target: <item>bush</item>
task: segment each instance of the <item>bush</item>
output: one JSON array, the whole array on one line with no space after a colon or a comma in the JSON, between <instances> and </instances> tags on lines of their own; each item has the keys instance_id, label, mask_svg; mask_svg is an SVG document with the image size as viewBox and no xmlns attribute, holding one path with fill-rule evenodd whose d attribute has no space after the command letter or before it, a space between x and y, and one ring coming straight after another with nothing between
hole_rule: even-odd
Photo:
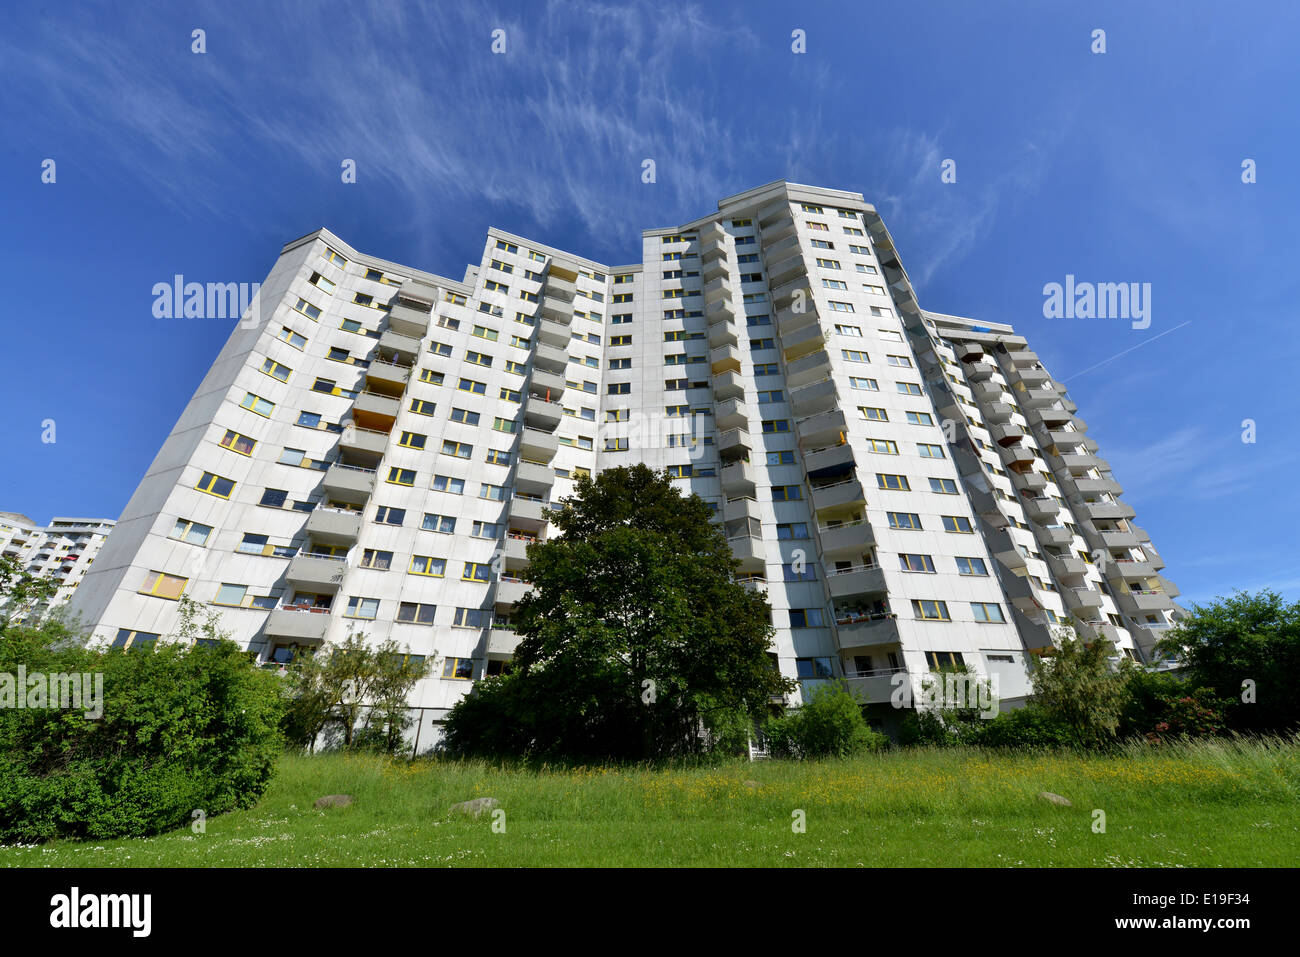
<instances>
[{"instance_id":1,"label":"bush","mask_svg":"<svg viewBox=\"0 0 1300 957\"><path fill-rule=\"evenodd\" d=\"M53 626L35 630L9 627L0 639L0 672L14 674L20 664L29 672L103 674L103 717L86 717L83 710L0 708L0 841L37 842L58 837L104 839L157 834L189 822L195 809L209 816L253 804L267 787L283 745L278 728L284 705L278 676L258 669L233 642L218 639L209 645L160 644L156 649L92 651L67 642L68 634Z\"/></svg>"},{"instance_id":2,"label":"bush","mask_svg":"<svg viewBox=\"0 0 1300 957\"><path fill-rule=\"evenodd\" d=\"M991 719L972 725L965 743L978 746L994 748L1044 749L1057 749L1070 746L1073 740L1071 730L1046 710L1031 704L1021 708L1002 713Z\"/></svg>"},{"instance_id":3,"label":"bush","mask_svg":"<svg viewBox=\"0 0 1300 957\"><path fill-rule=\"evenodd\" d=\"M841 681L826 684L814 689L801 708L781 717L769 719L763 730L772 756L823 757L847 757L867 751L883 749L887 744L887 737L871 729L863 717L859 702Z\"/></svg>"},{"instance_id":4,"label":"bush","mask_svg":"<svg viewBox=\"0 0 1300 957\"><path fill-rule=\"evenodd\" d=\"M1224 716L1226 703L1209 688L1192 688L1187 681L1174 674L1139 671L1131 676L1127 685L1128 699L1121 715L1120 732L1121 737L1160 740L1176 737L1201 737L1223 734L1228 726Z\"/></svg>"}]
</instances>

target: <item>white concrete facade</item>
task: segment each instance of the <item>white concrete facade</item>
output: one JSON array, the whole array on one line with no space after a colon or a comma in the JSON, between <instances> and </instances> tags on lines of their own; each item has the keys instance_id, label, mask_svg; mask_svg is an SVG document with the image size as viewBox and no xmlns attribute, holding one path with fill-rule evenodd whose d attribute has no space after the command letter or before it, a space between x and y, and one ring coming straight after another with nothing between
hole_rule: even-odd
<instances>
[{"instance_id":1,"label":"white concrete facade","mask_svg":"<svg viewBox=\"0 0 1300 957\"><path fill-rule=\"evenodd\" d=\"M493 228L462 282L370 257L323 229L287 245L261 289L261 317L236 327L139 486L72 604L102 643L148 642L173 630L180 593L216 607L234 638L270 662L356 629L436 660L412 701L427 723L436 722L483 673L497 670L515 647L508 611L523 589L525 539L548 536L547 509L571 492L577 472L639 462L679 470L681 485L713 504L752 587L764 587L772 604L780 669L808 683L845 675L867 701L883 706L898 673L916 680L935 665L956 660L999 678L1004 699L1026 694L1025 656L1051 642L1053 622L1068 615L1138 657L1177 611L1159 560L1065 396L1010 327L921 311L880 218L860 194L778 182L725 199L715 213L680 227L644 231L641 263L610 267Z\"/></svg>"},{"instance_id":2,"label":"white concrete facade","mask_svg":"<svg viewBox=\"0 0 1300 957\"><path fill-rule=\"evenodd\" d=\"M55 581L59 586L51 599L33 608L30 614L39 615L62 608L68 601L89 570L115 524L113 519L54 517L48 526L42 526L21 513L0 512L0 553L18 562L25 572Z\"/></svg>"}]
</instances>

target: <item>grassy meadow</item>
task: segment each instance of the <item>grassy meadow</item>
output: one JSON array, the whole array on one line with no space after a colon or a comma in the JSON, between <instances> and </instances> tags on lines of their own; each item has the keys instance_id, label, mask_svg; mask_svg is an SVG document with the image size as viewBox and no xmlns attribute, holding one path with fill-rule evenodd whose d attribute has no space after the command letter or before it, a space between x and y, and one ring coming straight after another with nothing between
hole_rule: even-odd
<instances>
[{"instance_id":1,"label":"grassy meadow","mask_svg":"<svg viewBox=\"0 0 1300 957\"><path fill-rule=\"evenodd\" d=\"M893 751L840 761L731 763L701 768L527 768L428 760L406 762L361 755L285 756L268 791L256 807L208 820L202 835L187 829L148 839L0 847L0 865L21 867L104 866L218 867L223 866L1052 866L1292 866L1300 862L1300 742L1217 742L1157 747L1135 746L1115 755L999 754L969 750ZM505 814L449 815L451 804L490 795ZM350 807L315 810L315 799L342 792L356 798ZM1037 796L1045 790L1068 798L1073 806L1057 806Z\"/></svg>"}]
</instances>

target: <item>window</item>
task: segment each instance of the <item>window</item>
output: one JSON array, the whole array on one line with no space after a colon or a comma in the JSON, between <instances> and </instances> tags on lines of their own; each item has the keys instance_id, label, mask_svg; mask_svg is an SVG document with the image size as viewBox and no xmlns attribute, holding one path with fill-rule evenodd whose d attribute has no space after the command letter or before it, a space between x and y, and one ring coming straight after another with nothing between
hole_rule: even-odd
<instances>
[{"instance_id":1,"label":"window","mask_svg":"<svg viewBox=\"0 0 1300 957\"><path fill-rule=\"evenodd\" d=\"M607 394L612 395L625 395L631 393L631 383L610 383L608 386Z\"/></svg>"},{"instance_id":2,"label":"window","mask_svg":"<svg viewBox=\"0 0 1300 957\"><path fill-rule=\"evenodd\" d=\"M865 363L870 361L868 353L857 350L841 350L841 355L846 361L855 362L860 362ZM838 327L836 328L851 328L849 327Z\"/></svg>"},{"instance_id":3,"label":"window","mask_svg":"<svg viewBox=\"0 0 1300 957\"><path fill-rule=\"evenodd\" d=\"M783 486L773 486L772 491L773 501L795 501L802 500L802 495L801 486L797 485L785 485Z\"/></svg>"},{"instance_id":4,"label":"window","mask_svg":"<svg viewBox=\"0 0 1300 957\"><path fill-rule=\"evenodd\" d=\"M967 518L959 516L943 516L943 524L946 531L962 533L973 533L971 521Z\"/></svg>"},{"instance_id":5,"label":"window","mask_svg":"<svg viewBox=\"0 0 1300 957\"><path fill-rule=\"evenodd\" d=\"M787 563L782 565L783 573L783 580L787 582L804 581L817 581L816 566L810 563L799 563L797 568L795 563Z\"/></svg>"},{"instance_id":6,"label":"window","mask_svg":"<svg viewBox=\"0 0 1300 957\"><path fill-rule=\"evenodd\" d=\"M453 407L449 417L450 421L475 426L479 424L480 417L479 413Z\"/></svg>"},{"instance_id":7,"label":"window","mask_svg":"<svg viewBox=\"0 0 1300 957\"><path fill-rule=\"evenodd\" d=\"M426 435L405 431L403 431L400 436L399 445L409 448L416 449L424 449L426 444L427 439Z\"/></svg>"},{"instance_id":8,"label":"window","mask_svg":"<svg viewBox=\"0 0 1300 957\"><path fill-rule=\"evenodd\" d=\"M787 420L763 420L761 424L762 432L767 433L782 433L790 431L790 422Z\"/></svg>"},{"instance_id":9,"label":"window","mask_svg":"<svg viewBox=\"0 0 1300 957\"><path fill-rule=\"evenodd\" d=\"M832 312L855 313L854 307L851 303L832 300L828 302Z\"/></svg>"},{"instance_id":10,"label":"window","mask_svg":"<svg viewBox=\"0 0 1300 957\"><path fill-rule=\"evenodd\" d=\"M505 487L503 486L486 483L481 483L479 497L481 499L496 501L505 501Z\"/></svg>"},{"instance_id":11,"label":"window","mask_svg":"<svg viewBox=\"0 0 1300 957\"><path fill-rule=\"evenodd\" d=\"M412 398L409 408L413 413L432 416L435 412L436 404L427 400Z\"/></svg>"},{"instance_id":12,"label":"window","mask_svg":"<svg viewBox=\"0 0 1300 957\"><path fill-rule=\"evenodd\" d=\"M909 411L906 414L906 418L909 424L929 426L934 424L930 413Z\"/></svg>"},{"instance_id":13,"label":"window","mask_svg":"<svg viewBox=\"0 0 1300 957\"><path fill-rule=\"evenodd\" d=\"M825 627L824 610L817 608L809 609L789 609L790 628L819 627Z\"/></svg>"},{"instance_id":14,"label":"window","mask_svg":"<svg viewBox=\"0 0 1300 957\"><path fill-rule=\"evenodd\" d=\"M209 472L203 472L199 481L195 486L197 490L223 498L228 499L232 493L236 483L230 479L219 476Z\"/></svg>"},{"instance_id":15,"label":"window","mask_svg":"<svg viewBox=\"0 0 1300 957\"><path fill-rule=\"evenodd\" d=\"M448 657L445 661L442 677L460 680L474 680L474 664L473 659Z\"/></svg>"},{"instance_id":16,"label":"window","mask_svg":"<svg viewBox=\"0 0 1300 957\"><path fill-rule=\"evenodd\" d=\"M962 653L958 652L938 651L928 651L926 656L929 667L933 672L944 668L964 666L964 659Z\"/></svg>"},{"instance_id":17,"label":"window","mask_svg":"<svg viewBox=\"0 0 1300 957\"><path fill-rule=\"evenodd\" d=\"M935 573L936 570L931 556L922 554L904 554L899 555L901 570L912 572Z\"/></svg>"},{"instance_id":18,"label":"window","mask_svg":"<svg viewBox=\"0 0 1300 957\"><path fill-rule=\"evenodd\" d=\"M400 623L410 623L428 625L435 623L436 605L402 601L399 605L396 621Z\"/></svg>"},{"instance_id":19,"label":"window","mask_svg":"<svg viewBox=\"0 0 1300 957\"><path fill-rule=\"evenodd\" d=\"M280 381L284 382L288 380L292 370L268 357L265 359L260 371L273 377Z\"/></svg>"},{"instance_id":20,"label":"window","mask_svg":"<svg viewBox=\"0 0 1300 957\"><path fill-rule=\"evenodd\" d=\"M895 455L899 454L897 443L892 440L870 438L865 441L871 451L882 454L891 454Z\"/></svg>"},{"instance_id":21,"label":"window","mask_svg":"<svg viewBox=\"0 0 1300 957\"><path fill-rule=\"evenodd\" d=\"M366 548L364 552L360 563L360 567L379 570L387 570L391 567L393 555L392 551L385 551Z\"/></svg>"},{"instance_id":22,"label":"window","mask_svg":"<svg viewBox=\"0 0 1300 957\"><path fill-rule=\"evenodd\" d=\"M230 450L246 456L251 455L256 444L255 440L228 429L219 444Z\"/></svg>"},{"instance_id":23,"label":"window","mask_svg":"<svg viewBox=\"0 0 1300 957\"><path fill-rule=\"evenodd\" d=\"M885 490L910 491L910 487L907 477L903 475L877 473L878 487Z\"/></svg>"},{"instance_id":24,"label":"window","mask_svg":"<svg viewBox=\"0 0 1300 957\"><path fill-rule=\"evenodd\" d=\"M461 578L466 581L471 581L487 583L491 581L491 565L487 563L465 562Z\"/></svg>"},{"instance_id":25,"label":"window","mask_svg":"<svg viewBox=\"0 0 1300 957\"><path fill-rule=\"evenodd\" d=\"M902 394L918 396L923 394L920 386L916 384L900 382L896 383L898 392Z\"/></svg>"},{"instance_id":26,"label":"window","mask_svg":"<svg viewBox=\"0 0 1300 957\"><path fill-rule=\"evenodd\" d=\"M439 515L427 512L423 517L421 529L446 534L454 534L456 523L455 517Z\"/></svg>"},{"instance_id":27,"label":"window","mask_svg":"<svg viewBox=\"0 0 1300 957\"><path fill-rule=\"evenodd\" d=\"M970 602L971 609L976 621L981 622L1004 622L1005 620L1000 604L996 603Z\"/></svg>"},{"instance_id":28,"label":"window","mask_svg":"<svg viewBox=\"0 0 1300 957\"><path fill-rule=\"evenodd\" d=\"M754 377L769 376L779 375L779 369L777 363L754 363Z\"/></svg>"},{"instance_id":29,"label":"window","mask_svg":"<svg viewBox=\"0 0 1300 957\"><path fill-rule=\"evenodd\" d=\"M388 524L398 526L403 524L405 516L405 509L383 506L379 506L376 511L375 522L379 524Z\"/></svg>"},{"instance_id":30,"label":"window","mask_svg":"<svg viewBox=\"0 0 1300 957\"><path fill-rule=\"evenodd\" d=\"M449 357L453 354L451 344L438 342L431 342L429 347L431 352L442 357Z\"/></svg>"},{"instance_id":31,"label":"window","mask_svg":"<svg viewBox=\"0 0 1300 957\"><path fill-rule=\"evenodd\" d=\"M327 279L317 272L313 272L309 280L314 285L321 289L331 296L337 285L332 281Z\"/></svg>"},{"instance_id":32,"label":"window","mask_svg":"<svg viewBox=\"0 0 1300 957\"><path fill-rule=\"evenodd\" d=\"M488 609L461 608L457 609L454 619L454 625L458 627L477 628L489 627L491 623L491 613Z\"/></svg>"},{"instance_id":33,"label":"window","mask_svg":"<svg viewBox=\"0 0 1300 957\"><path fill-rule=\"evenodd\" d=\"M873 265L858 263L854 265L857 272L874 275L878 274L878 271Z\"/></svg>"},{"instance_id":34,"label":"window","mask_svg":"<svg viewBox=\"0 0 1300 957\"><path fill-rule=\"evenodd\" d=\"M240 403L241 407L265 417L270 417L275 405L274 403L250 392L244 398Z\"/></svg>"},{"instance_id":35,"label":"window","mask_svg":"<svg viewBox=\"0 0 1300 957\"><path fill-rule=\"evenodd\" d=\"M307 342L306 337L299 334L288 327L282 326L280 332L277 334L279 338L301 351Z\"/></svg>"},{"instance_id":36,"label":"window","mask_svg":"<svg viewBox=\"0 0 1300 957\"><path fill-rule=\"evenodd\" d=\"M139 589L140 593L174 600L179 599L189 579L157 571L150 571Z\"/></svg>"},{"instance_id":37,"label":"window","mask_svg":"<svg viewBox=\"0 0 1300 957\"><path fill-rule=\"evenodd\" d=\"M912 599L912 605L913 611L916 618L924 620L951 621L949 613L945 602L934 600L923 600Z\"/></svg>"},{"instance_id":38,"label":"window","mask_svg":"<svg viewBox=\"0 0 1300 957\"><path fill-rule=\"evenodd\" d=\"M466 391L473 394L482 395L486 394L486 384L482 382L477 381L466 378L460 378L457 388L461 391Z\"/></svg>"},{"instance_id":39,"label":"window","mask_svg":"<svg viewBox=\"0 0 1300 957\"><path fill-rule=\"evenodd\" d=\"M796 658L796 675L801 679L826 679L832 677L833 673L832 666L832 659L828 657L812 657L808 658Z\"/></svg>"},{"instance_id":40,"label":"window","mask_svg":"<svg viewBox=\"0 0 1300 957\"><path fill-rule=\"evenodd\" d=\"M465 358L467 362L484 367L491 367L493 363L493 357L485 354L467 350Z\"/></svg>"},{"instance_id":41,"label":"window","mask_svg":"<svg viewBox=\"0 0 1300 957\"><path fill-rule=\"evenodd\" d=\"M212 527L188 520L178 519L172 531L168 537L174 539L203 547L212 531Z\"/></svg>"},{"instance_id":42,"label":"window","mask_svg":"<svg viewBox=\"0 0 1300 957\"><path fill-rule=\"evenodd\" d=\"M817 258L816 261L817 266L821 268L837 270L841 268L840 262L836 260L823 258Z\"/></svg>"},{"instance_id":43,"label":"window","mask_svg":"<svg viewBox=\"0 0 1300 957\"><path fill-rule=\"evenodd\" d=\"M631 368L631 358L612 358L608 360L609 368L613 370L626 370Z\"/></svg>"},{"instance_id":44,"label":"window","mask_svg":"<svg viewBox=\"0 0 1300 957\"><path fill-rule=\"evenodd\" d=\"M297 311L305 315L314 321L318 320L321 313L321 310L304 299L298 298L294 308Z\"/></svg>"},{"instance_id":45,"label":"window","mask_svg":"<svg viewBox=\"0 0 1300 957\"><path fill-rule=\"evenodd\" d=\"M509 243L503 240L498 240L496 244L496 248L511 253L517 253L518 249L517 244Z\"/></svg>"},{"instance_id":46,"label":"window","mask_svg":"<svg viewBox=\"0 0 1300 957\"><path fill-rule=\"evenodd\" d=\"M488 464L492 464L502 466L510 466L512 458L510 451L490 449L486 453L485 460Z\"/></svg>"},{"instance_id":47,"label":"window","mask_svg":"<svg viewBox=\"0 0 1300 957\"><path fill-rule=\"evenodd\" d=\"M777 526L777 536L779 540L796 540L806 539L810 538L807 523L779 523Z\"/></svg>"},{"instance_id":48,"label":"window","mask_svg":"<svg viewBox=\"0 0 1300 957\"><path fill-rule=\"evenodd\" d=\"M941 459L946 457L942 446L937 444L918 443L918 454L922 457L937 459Z\"/></svg>"},{"instance_id":49,"label":"window","mask_svg":"<svg viewBox=\"0 0 1300 957\"><path fill-rule=\"evenodd\" d=\"M872 378L858 377L849 377L851 388L872 391L879 391L878 381ZM883 412L885 410L878 410Z\"/></svg>"},{"instance_id":50,"label":"window","mask_svg":"<svg viewBox=\"0 0 1300 957\"><path fill-rule=\"evenodd\" d=\"M471 445L450 440L444 440L441 449L442 454L450 455L461 458L467 459L471 457L473 449Z\"/></svg>"},{"instance_id":51,"label":"window","mask_svg":"<svg viewBox=\"0 0 1300 957\"><path fill-rule=\"evenodd\" d=\"M464 489L464 480L442 475L435 475L432 485L434 490L451 494L462 494Z\"/></svg>"},{"instance_id":52,"label":"window","mask_svg":"<svg viewBox=\"0 0 1300 957\"><path fill-rule=\"evenodd\" d=\"M915 513L887 512L889 528L901 530L922 530L921 521L919 515Z\"/></svg>"},{"instance_id":53,"label":"window","mask_svg":"<svg viewBox=\"0 0 1300 957\"><path fill-rule=\"evenodd\" d=\"M474 520L470 534L474 537L490 539L494 539L500 536L501 532L501 523L494 523Z\"/></svg>"},{"instance_id":54,"label":"window","mask_svg":"<svg viewBox=\"0 0 1300 957\"><path fill-rule=\"evenodd\" d=\"M613 451L629 451L629 440L626 438L606 438L605 443L604 450L608 452ZM670 439L674 437L670 436Z\"/></svg>"},{"instance_id":55,"label":"window","mask_svg":"<svg viewBox=\"0 0 1300 957\"><path fill-rule=\"evenodd\" d=\"M956 564L960 575L969 576L987 576L988 572L984 560L977 557L956 557Z\"/></svg>"},{"instance_id":56,"label":"window","mask_svg":"<svg viewBox=\"0 0 1300 957\"><path fill-rule=\"evenodd\" d=\"M242 606L249 586L242 584L223 583L219 587L212 603L217 605Z\"/></svg>"},{"instance_id":57,"label":"window","mask_svg":"<svg viewBox=\"0 0 1300 957\"><path fill-rule=\"evenodd\" d=\"M794 464L795 460L794 452L791 450L783 450L779 451L768 451L766 457L766 464L769 466L774 466Z\"/></svg>"},{"instance_id":58,"label":"window","mask_svg":"<svg viewBox=\"0 0 1300 957\"><path fill-rule=\"evenodd\" d=\"M111 647L116 648L149 648L159 639L160 635L156 633L150 633L122 628L118 630Z\"/></svg>"},{"instance_id":59,"label":"window","mask_svg":"<svg viewBox=\"0 0 1300 957\"><path fill-rule=\"evenodd\" d=\"M957 488L954 480L943 478L930 478L929 480L931 491L940 494L957 494Z\"/></svg>"},{"instance_id":60,"label":"window","mask_svg":"<svg viewBox=\"0 0 1300 957\"><path fill-rule=\"evenodd\" d=\"M823 287L838 290L847 291L847 284L843 280L823 278L822 283Z\"/></svg>"},{"instance_id":61,"label":"window","mask_svg":"<svg viewBox=\"0 0 1300 957\"><path fill-rule=\"evenodd\" d=\"M359 597L348 597L347 607L345 617L373 620L378 616L379 599Z\"/></svg>"},{"instance_id":62,"label":"window","mask_svg":"<svg viewBox=\"0 0 1300 957\"><path fill-rule=\"evenodd\" d=\"M415 481L416 473L414 469L405 469L397 467L391 467L386 480L388 483L406 486L413 486Z\"/></svg>"},{"instance_id":63,"label":"window","mask_svg":"<svg viewBox=\"0 0 1300 957\"><path fill-rule=\"evenodd\" d=\"M413 555L407 572L413 574L431 577L444 577L446 560L429 556Z\"/></svg>"}]
</instances>

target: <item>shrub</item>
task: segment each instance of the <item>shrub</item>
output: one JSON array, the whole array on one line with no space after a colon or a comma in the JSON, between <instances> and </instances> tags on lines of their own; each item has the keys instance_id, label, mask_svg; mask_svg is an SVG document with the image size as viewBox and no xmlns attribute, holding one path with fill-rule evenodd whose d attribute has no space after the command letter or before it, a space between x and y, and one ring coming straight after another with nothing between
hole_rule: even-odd
<instances>
[{"instance_id":1,"label":"shrub","mask_svg":"<svg viewBox=\"0 0 1300 957\"><path fill-rule=\"evenodd\" d=\"M82 710L0 708L0 840L31 842L60 837L101 839L153 835L187 823L196 809L209 816L253 804L268 785L283 744L278 728L284 705L278 676L259 670L233 642L214 638L210 644L166 643L154 649L96 651L69 644L57 628L43 628L36 643L30 630L10 627L0 639L0 671L13 673L20 664L31 671L103 674L103 717L87 717Z\"/></svg>"},{"instance_id":2,"label":"shrub","mask_svg":"<svg viewBox=\"0 0 1300 957\"><path fill-rule=\"evenodd\" d=\"M863 717L859 702L841 681L825 684L813 690L803 706L787 715L769 720L764 729L770 753L777 756L820 757L848 757L865 751L883 749L887 743L886 736L872 730Z\"/></svg>"},{"instance_id":3,"label":"shrub","mask_svg":"<svg viewBox=\"0 0 1300 957\"><path fill-rule=\"evenodd\" d=\"M1073 742L1072 730L1043 708L1031 704L1024 707L1002 713L993 718L971 726L966 742L972 745L995 748L1043 749L1056 749L1070 746Z\"/></svg>"}]
</instances>

